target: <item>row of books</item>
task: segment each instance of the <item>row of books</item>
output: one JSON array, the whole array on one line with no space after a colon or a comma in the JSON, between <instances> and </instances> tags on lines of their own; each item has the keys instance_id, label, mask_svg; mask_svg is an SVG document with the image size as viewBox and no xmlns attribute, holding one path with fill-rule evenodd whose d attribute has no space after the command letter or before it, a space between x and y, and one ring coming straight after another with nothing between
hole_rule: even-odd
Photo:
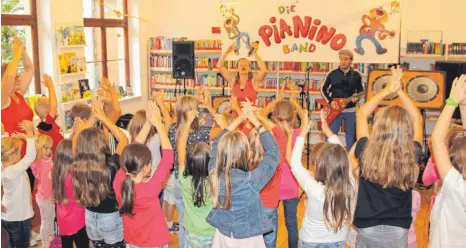
<instances>
[{"instance_id":1,"label":"row of books","mask_svg":"<svg viewBox=\"0 0 466 248\"><path fill-rule=\"evenodd\" d=\"M66 102L78 100L83 99L89 99L92 97L92 93L90 90L89 83L88 79L82 79L75 82L71 82L64 85L61 85L61 90L62 102Z\"/></svg>"},{"instance_id":2,"label":"row of books","mask_svg":"<svg viewBox=\"0 0 466 248\"><path fill-rule=\"evenodd\" d=\"M172 47L173 41L186 41L188 37L174 38L168 38L161 36L157 37L154 37L150 38L150 49L153 50L172 50ZM211 39L201 39L203 40L198 40L194 41L194 49L197 50L216 50L220 51L221 49L221 44L222 46L221 40Z\"/></svg>"},{"instance_id":3,"label":"row of books","mask_svg":"<svg viewBox=\"0 0 466 248\"><path fill-rule=\"evenodd\" d=\"M407 54L417 54L436 55L444 55L444 52L445 44L444 44L437 42L411 42L407 43Z\"/></svg>"},{"instance_id":4,"label":"row of books","mask_svg":"<svg viewBox=\"0 0 466 248\"><path fill-rule=\"evenodd\" d=\"M466 43L453 43L448 45L448 54L451 55L455 55L466 56Z\"/></svg>"},{"instance_id":5,"label":"row of books","mask_svg":"<svg viewBox=\"0 0 466 248\"><path fill-rule=\"evenodd\" d=\"M195 59L195 68L198 69L204 69L211 70L215 69L218 61L218 58L211 58L203 57L205 58L197 57Z\"/></svg>"},{"instance_id":6,"label":"row of books","mask_svg":"<svg viewBox=\"0 0 466 248\"><path fill-rule=\"evenodd\" d=\"M150 67L152 68L156 67L157 68L171 68L172 66L172 56L156 55L151 55L150 58Z\"/></svg>"},{"instance_id":7,"label":"row of books","mask_svg":"<svg viewBox=\"0 0 466 248\"><path fill-rule=\"evenodd\" d=\"M59 61L60 73L61 75L66 74L78 73L82 73L86 72L86 64L85 57L83 57L77 56L75 52L66 52L68 53L63 53L59 54Z\"/></svg>"}]
</instances>

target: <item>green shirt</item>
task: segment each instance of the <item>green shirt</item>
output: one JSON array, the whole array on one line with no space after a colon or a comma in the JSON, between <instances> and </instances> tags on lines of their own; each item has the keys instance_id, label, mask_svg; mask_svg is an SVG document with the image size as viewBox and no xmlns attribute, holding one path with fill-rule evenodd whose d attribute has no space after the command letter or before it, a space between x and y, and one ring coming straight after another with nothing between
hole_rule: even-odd
<instances>
[{"instance_id":1,"label":"green shirt","mask_svg":"<svg viewBox=\"0 0 466 248\"><path fill-rule=\"evenodd\" d=\"M184 203L184 228L191 234L199 236L214 236L216 229L207 222L206 219L213 207L213 203L210 194L210 184L207 178L204 185L205 189L204 195L205 199L205 204L200 207L194 206L193 198L192 177L193 176L183 177L184 170L179 176L179 180L181 187L182 198Z\"/></svg>"}]
</instances>

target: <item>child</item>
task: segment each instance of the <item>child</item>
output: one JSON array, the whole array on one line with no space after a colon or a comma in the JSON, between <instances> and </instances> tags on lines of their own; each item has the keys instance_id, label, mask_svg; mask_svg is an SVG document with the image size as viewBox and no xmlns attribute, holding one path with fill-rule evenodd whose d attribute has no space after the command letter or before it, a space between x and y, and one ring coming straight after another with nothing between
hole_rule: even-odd
<instances>
[{"instance_id":1,"label":"child","mask_svg":"<svg viewBox=\"0 0 466 248\"><path fill-rule=\"evenodd\" d=\"M208 179L209 173L208 168L210 148L208 144L204 142L195 142L186 147L186 144L189 136L190 126L196 117L196 112L192 110L186 113L186 124L182 130L177 144L179 153L179 180L181 187L183 201L185 208L185 216L183 225L187 231L186 236L185 247L211 248L215 232L215 228L208 223L206 219L213 207L212 199L210 195L210 185Z\"/></svg>"},{"instance_id":2,"label":"child","mask_svg":"<svg viewBox=\"0 0 466 248\"><path fill-rule=\"evenodd\" d=\"M26 135L22 134L16 134L6 138L2 138L1 159L2 168L1 169L1 181L3 188L1 224L7 233L8 237L9 247L14 247L29 248L31 225L30 220L34 214L31 199L31 190L28 177L26 170L36 157L36 152L33 125L30 121L24 121L20 124L20 128L25 131ZM26 142L26 155L21 159L21 148L24 141Z\"/></svg>"},{"instance_id":3,"label":"child","mask_svg":"<svg viewBox=\"0 0 466 248\"><path fill-rule=\"evenodd\" d=\"M447 99L446 104L434 128L432 135L432 144L438 172L442 183L442 187L438 194L431 212L430 219L430 232L429 247L466 247L466 211L465 213L466 200L466 129L458 126L448 129L451 122L452 116L459 103L466 103L466 73L460 77L454 80L449 99Z\"/></svg>"},{"instance_id":4,"label":"child","mask_svg":"<svg viewBox=\"0 0 466 248\"><path fill-rule=\"evenodd\" d=\"M124 233L124 238L130 247L167 247L171 240L171 236L169 232L157 197L162 189L163 184L173 165L174 155L166 130L162 122L162 118L155 103L151 102L148 109L150 123L155 126L160 137L162 149L162 158L154 174L151 178L151 153L147 146L140 144L130 144L124 150L121 158L122 166L115 177L113 185L120 210L123 219Z\"/></svg>"},{"instance_id":5,"label":"child","mask_svg":"<svg viewBox=\"0 0 466 248\"><path fill-rule=\"evenodd\" d=\"M335 247L344 248L349 226L351 222L353 214L356 191L356 184L353 177L347 153L345 149L340 143L338 137L333 134L327 124L322 111L321 116L323 130L329 138L329 142L334 144L320 143L314 145L311 155L311 159L312 163L315 167L315 171L312 176L302 165L302 152L304 145L305 138L313 124L306 118L302 119L301 131L292 154L290 166L292 172L307 195L308 199L300 235L300 247Z\"/></svg>"},{"instance_id":6,"label":"child","mask_svg":"<svg viewBox=\"0 0 466 248\"><path fill-rule=\"evenodd\" d=\"M254 114L254 109L249 105L244 105L243 110L247 115L241 114L221 133L213 143L209 163L209 168L212 191L213 209L207 218L208 222L217 229L214 238L213 247L265 247L263 235L273 230L270 220L265 216L260 197L260 192L273 176L280 159L280 152L277 144L270 132L261 126ZM244 115L248 118L260 134L265 151L265 156L256 169L249 171L248 157L251 156L249 144L245 135L239 131L233 131L245 120Z\"/></svg>"},{"instance_id":7,"label":"child","mask_svg":"<svg viewBox=\"0 0 466 248\"><path fill-rule=\"evenodd\" d=\"M417 213L421 208L421 196L419 192L414 190L412 192L412 198L413 196L412 203L412 216L413 220L408 232L408 248L417 248L417 242L415 228L414 224L416 219Z\"/></svg>"},{"instance_id":8,"label":"child","mask_svg":"<svg viewBox=\"0 0 466 248\"><path fill-rule=\"evenodd\" d=\"M86 226L87 234L95 247L107 246L108 247L125 247L125 243L123 239L123 227L121 217L119 213L112 186L115 175L119 167L120 156L119 156L128 142L126 135L112 122L108 119L103 110L102 103L95 101L93 108L93 115L79 126L73 138L74 161L72 166L73 190L76 200L81 206L86 207ZM94 127L95 121L94 117L101 121L106 128L111 132L118 142L115 152L112 156L108 142L102 129Z\"/></svg>"},{"instance_id":9,"label":"child","mask_svg":"<svg viewBox=\"0 0 466 248\"><path fill-rule=\"evenodd\" d=\"M72 140L62 140L57 147L55 161L52 171L52 181L53 197L56 202L56 212L59 234L61 236L62 248L73 248L73 242L77 248L89 248L89 238L88 238L85 226L85 209L77 204L73 192L73 186L71 172L71 168L73 161Z\"/></svg>"},{"instance_id":10,"label":"child","mask_svg":"<svg viewBox=\"0 0 466 248\"><path fill-rule=\"evenodd\" d=\"M38 191L36 195L36 201L39 207L41 220L40 229L40 233L43 247L48 248L52 239L53 239L54 233L55 206L52 195L52 180L51 173L53 165L52 156L52 148L54 143L51 137L43 134L39 134L35 144L37 152L36 160L30 166L34 175L38 181Z\"/></svg>"},{"instance_id":11,"label":"child","mask_svg":"<svg viewBox=\"0 0 466 248\"><path fill-rule=\"evenodd\" d=\"M358 139L354 152L359 162L360 170L358 198L353 224L359 229L357 237L357 247L408 247L408 231L412 222L412 190L417 181L419 170L416 157L417 153L422 155L420 143L423 139L423 118L418 109L401 88L401 69L392 67L392 74L391 81L388 86L360 108L357 117L357 133ZM396 93L403 104L404 108L397 106L390 106L377 113L370 135L367 119L374 111L382 100L388 95Z\"/></svg>"},{"instance_id":12,"label":"child","mask_svg":"<svg viewBox=\"0 0 466 248\"><path fill-rule=\"evenodd\" d=\"M63 138L60 128L56 122L57 116L57 104L58 106L55 90L52 79L49 75L43 75L43 84L47 87L49 94L49 98L43 97L39 98L35 104L34 109L36 113L41 120L37 127L38 131L43 134L47 135L53 140L52 153L52 161L55 155L56 148L60 142Z\"/></svg>"}]
</instances>

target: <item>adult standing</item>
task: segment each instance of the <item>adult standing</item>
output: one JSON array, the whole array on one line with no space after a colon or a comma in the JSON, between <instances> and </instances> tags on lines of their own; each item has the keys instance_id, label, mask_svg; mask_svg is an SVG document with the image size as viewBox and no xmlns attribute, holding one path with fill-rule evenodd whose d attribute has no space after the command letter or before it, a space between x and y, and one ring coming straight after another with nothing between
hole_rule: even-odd
<instances>
[{"instance_id":1,"label":"adult standing","mask_svg":"<svg viewBox=\"0 0 466 248\"><path fill-rule=\"evenodd\" d=\"M17 133L25 133L18 125L24 120L33 121L33 111L25 100L24 95L28 89L34 75L34 66L23 45L19 38L15 37L12 42L12 47L13 57L8 64L2 64L1 73L2 77L1 98L1 121L6 132L10 134ZM32 193L34 185L34 178L31 169L27 168ZM20 76L17 71L18 67L21 58L24 66L24 71ZM23 142L21 152L21 157L24 157L26 150L26 142Z\"/></svg>"}]
</instances>

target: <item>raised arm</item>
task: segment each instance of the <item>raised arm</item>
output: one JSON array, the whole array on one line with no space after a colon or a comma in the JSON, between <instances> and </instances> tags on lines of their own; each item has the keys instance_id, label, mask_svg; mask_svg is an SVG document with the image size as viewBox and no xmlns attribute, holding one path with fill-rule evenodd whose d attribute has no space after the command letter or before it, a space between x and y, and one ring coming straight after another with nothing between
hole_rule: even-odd
<instances>
[{"instance_id":1,"label":"raised arm","mask_svg":"<svg viewBox=\"0 0 466 248\"><path fill-rule=\"evenodd\" d=\"M263 81L267 74L267 67L265 63L262 59L257 52L258 47L258 43L253 43L253 46L256 46L256 49L254 53L254 57L257 62L259 67L259 71L255 74L254 78L254 82L253 84L256 91L258 89L261 82Z\"/></svg>"},{"instance_id":2,"label":"raised arm","mask_svg":"<svg viewBox=\"0 0 466 248\"><path fill-rule=\"evenodd\" d=\"M168 130L173 121L169 112L166 107L166 106L164 102L164 91L165 90L161 89L155 94L155 100L158 106L159 107L163 117L165 125L165 128Z\"/></svg>"},{"instance_id":3,"label":"raised arm","mask_svg":"<svg viewBox=\"0 0 466 248\"><path fill-rule=\"evenodd\" d=\"M466 128L466 102L462 103L459 107L460 107L460 111L461 117L463 128Z\"/></svg>"},{"instance_id":4,"label":"raised arm","mask_svg":"<svg viewBox=\"0 0 466 248\"><path fill-rule=\"evenodd\" d=\"M453 114L459 103L466 101L466 74L463 75L455 79L453 83L449 98L434 128L432 135L432 141L433 151L437 167L438 172L442 180L444 180L453 166L452 165L447 145L445 141L448 131Z\"/></svg>"},{"instance_id":5,"label":"raised arm","mask_svg":"<svg viewBox=\"0 0 466 248\"><path fill-rule=\"evenodd\" d=\"M186 112L186 122L184 126L181 131L180 136L177 142L176 142L178 154L178 171L180 174L184 170L186 158L186 154L187 144L192 122L193 122L196 117L196 112L193 110L189 110L191 111Z\"/></svg>"},{"instance_id":6,"label":"raised arm","mask_svg":"<svg viewBox=\"0 0 466 248\"><path fill-rule=\"evenodd\" d=\"M356 131L357 135L357 139L369 136L368 118L375 110L383 99L390 94L395 93L401 90L401 75L402 77L401 69L396 69L392 67L392 73L391 80L387 86L370 100L367 102L358 110L356 123L357 123Z\"/></svg>"},{"instance_id":7,"label":"raised arm","mask_svg":"<svg viewBox=\"0 0 466 248\"><path fill-rule=\"evenodd\" d=\"M420 143L424 142L423 141L424 133L424 120L421 113L414 103L407 95L403 90L398 90L397 94L406 110L410 116L411 120L413 121L414 133L414 140ZM396 69L400 71L402 70L400 69Z\"/></svg>"},{"instance_id":8,"label":"raised arm","mask_svg":"<svg viewBox=\"0 0 466 248\"><path fill-rule=\"evenodd\" d=\"M27 142L26 149L26 153L24 157L17 163L8 168L8 170L2 170L2 177L13 179L20 177L26 170L36 158L36 152L34 132L34 127L31 121L24 121L19 124L21 129L25 131L27 135L21 134L13 135L12 138L20 138Z\"/></svg>"},{"instance_id":9,"label":"raised arm","mask_svg":"<svg viewBox=\"0 0 466 248\"><path fill-rule=\"evenodd\" d=\"M226 68L224 64L226 59L231 52L233 51L236 46L236 43L233 43L228 49L220 58L217 63L217 68L225 80L227 80L230 85L234 83L235 79L235 78L234 74L229 71L228 68Z\"/></svg>"},{"instance_id":10,"label":"raised arm","mask_svg":"<svg viewBox=\"0 0 466 248\"><path fill-rule=\"evenodd\" d=\"M15 37L12 42L12 47L13 57L11 61L10 61L2 78L1 99L2 108L6 108L9 103L9 98L10 94L14 92L14 86L17 74L17 70L21 56L23 50L22 45L18 38Z\"/></svg>"},{"instance_id":11,"label":"raised arm","mask_svg":"<svg viewBox=\"0 0 466 248\"><path fill-rule=\"evenodd\" d=\"M102 77L101 82L101 87L107 92L110 97L111 102L112 106L112 113L108 116L111 121L115 123L120 118L122 111L120 103L118 99L118 97L114 87L106 77Z\"/></svg>"},{"instance_id":12,"label":"raised arm","mask_svg":"<svg viewBox=\"0 0 466 248\"><path fill-rule=\"evenodd\" d=\"M43 77L43 84L47 87L49 95L49 108L48 112L51 117L55 119L57 115L57 111L58 105L57 98L52 78L48 75L46 73Z\"/></svg>"},{"instance_id":13,"label":"raised arm","mask_svg":"<svg viewBox=\"0 0 466 248\"><path fill-rule=\"evenodd\" d=\"M20 78L19 91L23 94L25 94L30 85L31 82L34 75L35 70L34 65L31 59L27 53L24 46L23 47L22 58L24 67L24 71Z\"/></svg>"},{"instance_id":14,"label":"raised arm","mask_svg":"<svg viewBox=\"0 0 466 248\"><path fill-rule=\"evenodd\" d=\"M280 91L279 92L278 96L263 108L260 115L267 116L273 111L275 107L278 102L284 99L284 90L285 84L283 84Z\"/></svg>"},{"instance_id":15,"label":"raised arm","mask_svg":"<svg viewBox=\"0 0 466 248\"><path fill-rule=\"evenodd\" d=\"M159 109L157 105L154 101L150 101L148 105L149 119L150 123L157 129L157 134L159 135L161 147L164 150L173 150L173 149L168 136L168 132L162 120L162 116Z\"/></svg>"},{"instance_id":16,"label":"raised arm","mask_svg":"<svg viewBox=\"0 0 466 248\"><path fill-rule=\"evenodd\" d=\"M98 120L100 120L104 126L108 129L118 142L118 144L115 150L115 154L121 155L123 150L126 146L128 143L128 139L127 137L120 128L115 125L115 123L106 116L101 102L99 101L94 101L93 104L93 110L94 114Z\"/></svg>"}]
</instances>

